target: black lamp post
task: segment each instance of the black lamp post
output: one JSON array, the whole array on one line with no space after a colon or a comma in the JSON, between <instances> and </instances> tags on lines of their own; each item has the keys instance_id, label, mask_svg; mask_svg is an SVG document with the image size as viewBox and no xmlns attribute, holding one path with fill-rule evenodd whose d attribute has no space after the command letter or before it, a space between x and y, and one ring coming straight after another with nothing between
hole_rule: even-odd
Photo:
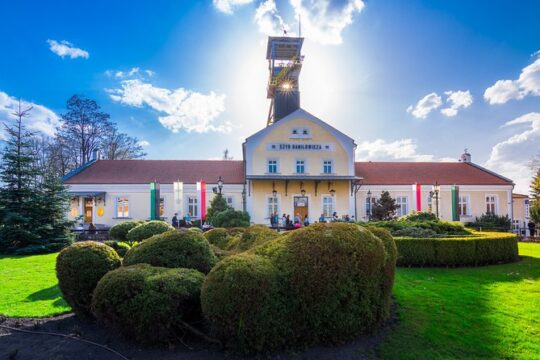
<instances>
[{"instance_id":1,"label":"black lamp post","mask_svg":"<svg viewBox=\"0 0 540 360\"><path fill-rule=\"evenodd\" d=\"M370 190L368 190L367 195L368 204L367 211L368 221L372 220L371 219L371 215L372 199L372 194Z\"/></svg>"},{"instance_id":2,"label":"black lamp post","mask_svg":"<svg viewBox=\"0 0 540 360\"><path fill-rule=\"evenodd\" d=\"M246 209L246 187L244 183L243 189L241 195L242 193L242 198L243 210L245 213Z\"/></svg>"},{"instance_id":3,"label":"black lamp post","mask_svg":"<svg viewBox=\"0 0 540 360\"><path fill-rule=\"evenodd\" d=\"M222 193L223 186L224 182L221 176L219 176L219 178L217 182L218 186L219 195L223 194Z\"/></svg>"},{"instance_id":4,"label":"black lamp post","mask_svg":"<svg viewBox=\"0 0 540 360\"><path fill-rule=\"evenodd\" d=\"M303 182L300 182L300 185L301 191L300 191L302 196L304 197L306 193L306 191L303 186Z\"/></svg>"}]
</instances>

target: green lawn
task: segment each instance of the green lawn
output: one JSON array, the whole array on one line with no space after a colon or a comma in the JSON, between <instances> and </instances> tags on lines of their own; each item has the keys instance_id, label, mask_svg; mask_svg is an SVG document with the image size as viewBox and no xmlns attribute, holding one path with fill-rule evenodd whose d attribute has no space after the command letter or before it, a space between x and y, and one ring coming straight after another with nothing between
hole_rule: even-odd
<instances>
[{"instance_id":1,"label":"green lawn","mask_svg":"<svg viewBox=\"0 0 540 360\"><path fill-rule=\"evenodd\" d=\"M520 243L519 247L523 260L517 263L476 268L443 269L435 268L415 269L398 268L394 293L398 303L398 315L400 320L377 351L381 358L395 359L502 358L539 359L540 348L540 244ZM54 270L55 254L21 257L0 257L0 314L11 316L44 316L67 312L69 308L60 296Z\"/></svg>"},{"instance_id":2,"label":"green lawn","mask_svg":"<svg viewBox=\"0 0 540 360\"><path fill-rule=\"evenodd\" d=\"M57 280L55 272L55 262L57 254L49 254L45 255L25 256L0 256L0 314L15 317L37 317L53 315L69 311L70 307L66 303L61 296L57 284Z\"/></svg>"},{"instance_id":3,"label":"green lawn","mask_svg":"<svg viewBox=\"0 0 540 360\"><path fill-rule=\"evenodd\" d=\"M507 358L540 359L540 244L520 243L519 248L523 260L517 263L476 268L441 269L435 268L402 268L398 269L394 294L399 305L398 310L399 322L379 349L379 354L382 358L395 359L419 359L480 358L500 359Z\"/></svg>"}]
</instances>

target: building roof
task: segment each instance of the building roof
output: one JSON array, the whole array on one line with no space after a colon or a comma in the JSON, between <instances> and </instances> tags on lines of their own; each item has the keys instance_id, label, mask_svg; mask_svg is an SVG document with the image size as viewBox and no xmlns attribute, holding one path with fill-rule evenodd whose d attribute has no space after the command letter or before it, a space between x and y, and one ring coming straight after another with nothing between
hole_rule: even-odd
<instances>
[{"instance_id":1,"label":"building roof","mask_svg":"<svg viewBox=\"0 0 540 360\"><path fill-rule=\"evenodd\" d=\"M514 198L524 199L528 199L530 197L527 195L515 193L513 193L512 196Z\"/></svg>"},{"instance_id":2,"label":"building roof","mask_svg":"<svg viewBox=\"0 0 540 360\"><path fill-rule=\"evenodd\" d=\"M244 184L244 168L243 161L223 160L98 160L91 164L81 171L63 180L67 184L141 184L156 181L160 183L172 183L176 181L181 181L187 183L195 183L202 180L209 182L216 182L221 175L225 184Z\"/></svg>"},{"instance_id":3,"label":"building roof","mask_svg":"<svg viewBox=\"0 0 540 360\"><path fill-rule=\"evenodd\" d=\"M405 185L417 183L420 184L433 184L436 182L441 185L512 185L512 181L472 163L454 162L355 162L355 169L356 176L362 177L364 185Z\"/></svg>"},{"instance_id":4,"label":"building roof","mask_svg":"<svg viewBox=\"0 0 540 360\"><path fill-rule=\"evenodd\" d=\"M221 176L226 184L243 184L245 180L244 161L224 160L99 160L92 163L82 170L63 180L67 184L141 184L156 181L160 183L172 183L176 181L181 181L185 183L195 183L201 180L209 182L216 181ZM513 185L512 181L474 164L458 162L453 163L435 162L355 162L355 176L363 178L363 185L408 185L416 183L423 184L433 184L437 182L442 185Z\"/></svg>"}]
</instances>

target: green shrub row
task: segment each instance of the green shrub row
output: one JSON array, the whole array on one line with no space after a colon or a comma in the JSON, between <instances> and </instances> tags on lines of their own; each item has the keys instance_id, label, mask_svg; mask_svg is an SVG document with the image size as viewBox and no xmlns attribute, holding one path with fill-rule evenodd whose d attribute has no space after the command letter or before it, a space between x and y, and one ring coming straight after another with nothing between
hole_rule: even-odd
<instances>
[{"instance_id":1,"label":"green shrub row","mask_svg":"<svg viewBox=\"0 0 540 360\"><path fill-rule=\"evenodd\" d=\"M447 266L451 267L460 266L476 266L480 265L514 261L518 259L518 253L517 238L515 234L507 233L485 232L474 232L471 236L458 238L459 237L445 238L420 238L398 237L394 238L398 251L398 266Z\"/></svg>"},{"instance_id":2,"label":"green shrub row","mask_svg":"<svg viewBox=\"0 0 540 360\"><path fill-rule=\"evenodd\" d=\"M358 223L361 225L365 225L384 228L389 230L393 236L399 236L399 231L406 231L411 228L429 230L438 235L469 235L470 231L465 228L462 223L436 220L420 221L398 220L391 221L376 221L367 223Z\"/></svg>"},{"instance_id":3,"label":"green shrub row","mask_svg":"<svg viewBox=\"0 0 540 360\"><path fill-rule=\"evenodd\" d=\"M128 243L120 241L110 240L106 240L108 241L104 241L104 244L113 248L117 253L120 257L124 257L127 252L131 247Z\"/></svg>"}]
</instances>

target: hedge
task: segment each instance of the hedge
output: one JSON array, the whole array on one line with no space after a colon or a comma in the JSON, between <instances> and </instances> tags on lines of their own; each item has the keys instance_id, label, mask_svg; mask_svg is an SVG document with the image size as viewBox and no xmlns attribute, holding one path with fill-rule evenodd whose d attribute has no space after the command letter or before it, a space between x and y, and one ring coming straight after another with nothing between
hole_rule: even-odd
<instances>
[{"instance_id":1,"label":"hedge","mask_svg":"<svg viewBox=\"0 0 540 360\"><path fill-rule=\"evenodd\" d=\"M279 233L275 231L264 225L253 225L245 229L239 236L231 237L228 242L227 247L224 249L231 251L245 251L257 246L261 245L265 243L278 237Z\"/></svg>"},{"instance_id":2,"label":"hedge","mask_svg":"<svg viewBox=\"0 0 540 360\"><path fill-rule=\"evenodd\" d=\"M203 313L208 319L217 336L236 350L245 353L258 353L284 347L301 347L320 342L335 343L346 341L362 333L374 330L388 313L391 279L387 279L386 259L391 259L391 251L386 251L382 240L364 228L354 224L340 223L315 224L285 234L252 248L245 253L224 258L207 276L202 291ZM392 261L388 260L389 272L393 273Z\"/></svg>"},{"instance_id":3,"label":"hedge","mask_svg":"<svg viewBox=\"0 0 540 360\"><path fill-rule=\"evenodd\" d=\"M360 222L359 224L363 226L371 226L385 228L391 232L393 236L398 236L397 230L398 231L411 228L431 230L440 235L470 235L470 231L464 227L462 223L456 222L442 221L438 220L416 221L410 221L405 219L403 220L381 221L376 221L365 223Z\"/></svg>"},{"instance_id":4,"label":"hedge","mask_svg":"<svg viewBox=\"0 0 540 360\"><path fill-rule=\"evenodd\" d=\"M128 240L127 237L128 232L135 227L145 222L136 220L134 221L126 221L116 224L111 227L109 231L109 235L111 239L124 242Z\"/></svg>"},{"instance_id":5,"label":"hedge","mask_svg":"<svg viewBox=\"0 0 540 360\"><path fill-rule=\"evenodd\" d=\"M395 239L398 251L398 266L446 266L450 267L463 266L474 266L504 262L516 261L518 257L517 235L509 233L485 232L473 232L472 236L464 237L434 238L419 238L397 237Z\"/></svg>"},{"instance_id":6,"label":"hedge","mask_svg":"<svg viewBox=\"0 0 540 360\"><path fill-rule=\"evenodd\" d=\"M223 228L214 228L204 233L205 238L209 241L209 243L221 249L225 249L230 239L231 235L229 235L229 233L227 229Z\"/></svg>"},{"instance_id":7,"label":"hedge","mask_svg":"<svg viewBox=\"0 0 540 360\"><path fill-rule=\"evenodd\" d=\"M87 319L90 315L90 307L92 294L99 280L108 272L117 268L121 265L121 260L116 251L107 245L92 241L85 241L83 242L78 242L62 250L57 258L56 265L56 271L60 289L65 300L73 309L76 314Z\"/></svg>"},{"instance_id":8,"label":"hedge","mask_svg":"<svg viewBox=\"0 0 540 360\"><path fill-rule=\"evenodd\" d=\"M217 260L210 247L210 245L202 233L182 229L178 230L172 230L162 234L156 235L149 239L130 249L126 254L123 260L125 266L141 263L146 263L151 265L172 268L188 268L195 269L204 273L208 273L215 264Z\"/></svg>"},{"instance_id":9,"label":"hedge","mask_svg":"<svg viewBox=\"0 0 540 360\"><path fill-rule=\"evenodd\" d=\"M127 236L127 240L131 242L138 242L142 241L151 237L165 232L174 229L172 226L165 222L160 220L153 220L140 224L128 231Z\"/></svg>"},{"instance_id":10,"label":"hedge","mask_svg":"<svg viewBox=\"0 0 540 360\"><path fill-rule=\"evenodd\" d=\"M131 247L128 243L119 241L111 240L106 240L108 241L104 241L104 244L109 246L113 248L118 254L120 257L124 257L127 252Z\"/></svg>"},{"instance_id":11,"label":"hedge","mask_svg":"<svg viewBox=\"0 0 540 360\"><path fill-rule=\"evenodd\" d=\"M171 343L183 336L186 330L184 324L189 322L200 321L200 290L205 276L196 270L179 268L175 269L155 267L145 264L139 264L132 266L122 267L106 274L98 283L94 293L92 304L92 311L99 323L119 331L127 337L143 343Z\"/></svg>"}]
</instances>

